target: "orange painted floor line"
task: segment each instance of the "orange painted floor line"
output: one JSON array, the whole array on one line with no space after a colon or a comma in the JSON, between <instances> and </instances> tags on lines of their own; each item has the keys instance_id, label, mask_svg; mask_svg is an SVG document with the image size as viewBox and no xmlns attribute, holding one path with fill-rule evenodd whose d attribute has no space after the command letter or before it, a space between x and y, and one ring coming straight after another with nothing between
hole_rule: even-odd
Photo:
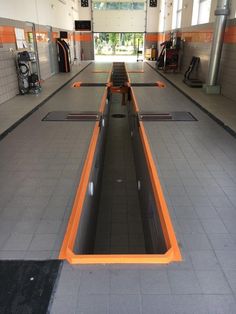
<instances>
[{"instance_id":1,"label":"orange painted floor line","mask_svg":"<svg viewBox=\"0 0 236 314\"><path fill-rule=\"evenodd\" d=\"M143 122L140 122L140 126L139 130L151 181L156 205L167 247L167 252L163 254L111 254L107 255L87 254L74 254L74 245L81 216L88 186L90 174L92 169L93 161L100 130L99 122L96 122L94 128L87 155L84 165L79 185L77 191L71 214L59 256L60 259L66 259L73 264L97 264L112 263L137 264L157 264L168 263L182 260L181 254L179 248L168 210L155 164L152 155L151 150ZM100 112L104 112L108 88L106 87L100 106ZM139 113L139 107L132 88L131 87L131 93L135 112ZM110 80L111 70L110 72L109 78Z\"/></svg>"},{"instance_id":2,"label":"orange painted floor line","mask_svg":"<svg viewBox=\"0 0 236 314\"><path fill-rule=\"evenodd\" d=\"M127 72L131 74L133 73L135 74L138 73L136 74L140 73L144 73L144 70L128 70Z\"/></svg>"}]
</instances>

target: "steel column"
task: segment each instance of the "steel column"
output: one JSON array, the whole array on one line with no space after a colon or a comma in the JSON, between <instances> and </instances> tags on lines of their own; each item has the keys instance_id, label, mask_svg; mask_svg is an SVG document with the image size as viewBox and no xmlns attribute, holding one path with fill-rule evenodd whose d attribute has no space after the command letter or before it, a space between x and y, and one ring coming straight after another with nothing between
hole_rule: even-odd
<instances>
[{"instance_id":1,"label":"steel column","mask_svg":"<svg viewBox=\"0 0 236 314\"><path fill-rule=\"evenodd\" d=\"M208 73L207 83L205 87L206 88L206 92L211 93L219 93L221 89L217 85L217 81L220 64L221 55L224 35L227 17L229 14L229 0L218 0L217 5L215 12L216 19L215 20L215 24L212 44L211 51L209 68Z\"/></svg>"}]
</instances>

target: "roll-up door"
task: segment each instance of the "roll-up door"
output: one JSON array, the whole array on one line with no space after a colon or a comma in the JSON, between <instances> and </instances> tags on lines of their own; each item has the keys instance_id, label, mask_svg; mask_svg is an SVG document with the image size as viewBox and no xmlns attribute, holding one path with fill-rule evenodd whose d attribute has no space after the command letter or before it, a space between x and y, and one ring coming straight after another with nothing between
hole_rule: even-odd
<instances>
[{"instance_id":1,"label":"roll-up door","mask_svg":"<svg viewBox=\"0 0 236 314\"><path fill-rule=\"evenodd\" d=\"M128 1L111 0L107 1L99 1L95 0L97 1L93 1L93 31L96 32L145 32L146 22L146 2L140 0Z\"/></svg>"}]
</instances>

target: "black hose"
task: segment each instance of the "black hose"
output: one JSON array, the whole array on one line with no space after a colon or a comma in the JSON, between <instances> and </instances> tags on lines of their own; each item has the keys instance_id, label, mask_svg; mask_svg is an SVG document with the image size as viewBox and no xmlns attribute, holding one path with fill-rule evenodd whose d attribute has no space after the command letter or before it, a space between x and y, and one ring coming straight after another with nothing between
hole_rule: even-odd
<instances>
[{"instance_id":1,"label":"black hose","mask_svg":"<svg viewBox=\"0 0 236 314\"><path fill-rule=\"evenodd\" d=\"M26 76L29 72L29 67L24 63L19 63L18 66L19 66L19 70L20 74L23 74L21 75ZM25 67L25 71L24 69Z\"/></svg>"}]
</instances>

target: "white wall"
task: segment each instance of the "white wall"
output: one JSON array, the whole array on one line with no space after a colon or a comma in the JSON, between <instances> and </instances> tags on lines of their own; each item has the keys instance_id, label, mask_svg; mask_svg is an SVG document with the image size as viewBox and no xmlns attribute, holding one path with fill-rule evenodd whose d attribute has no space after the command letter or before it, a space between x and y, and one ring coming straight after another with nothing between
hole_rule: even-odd
<instances>
[{"instance_id":1,"label":"white wall","mask_svg":"<svg viewBox=\"0 0 236 314\"><path fill-rule=\"evenodd\" d=\"M43 25L50 25L54 27L67 29L68 30L72 30L74 27L74 19L78 19L78 0L62 0L65 4L57 0L0 0L0 13L1 17L8 18L16 20L27 21ZM72 9L73 6L75 10Z\"/></svg>"},{"instance_id":2,"label":"white wall","mask_svg":"<svg viewBox=\"0 0 236 314\"><path fill-rule=\"evenodd\" d=\"M79 19L82 20L91 20L91 15L92 7L91 9L92 2L93 1L89 0L89 7L81 7L81 1L79 0L78 3L79 3L78 8L79 6Z\"/></svg>"},{"instance_id":3,"label":"white wall","mask_svg":"<svg viewBox=\"0 0 236 314\"><path fill-rule=\"evenodd\" d=\"M193 0L183 0L182 18L181 23L181 27L187 27L191 25L192 21L193 2Z\"/></svg>"},{"instance_id":4,"label":"white wall","mask_svg":"<svg viewBox=\"0 0 236 314\"><path fill-rule=\"evenodd\" d=\"M146 31L149 32L157 32L158 28L158 24L159 20L158 21L159 11L159 6L155 7L149 7L149 5L148 4L147 11L147 20Z\"/></svg>"},{"instance_id":5,"label":"white wall","mask_svg":"<svg viewBox=\"0 0 236 314\"><path fill-rule=\"evenodd\" d=\"M94 32L145 32L145 11L137 10L138 11L120 10L96 10L93 12Z\"/></svg>"}]
</instances>

